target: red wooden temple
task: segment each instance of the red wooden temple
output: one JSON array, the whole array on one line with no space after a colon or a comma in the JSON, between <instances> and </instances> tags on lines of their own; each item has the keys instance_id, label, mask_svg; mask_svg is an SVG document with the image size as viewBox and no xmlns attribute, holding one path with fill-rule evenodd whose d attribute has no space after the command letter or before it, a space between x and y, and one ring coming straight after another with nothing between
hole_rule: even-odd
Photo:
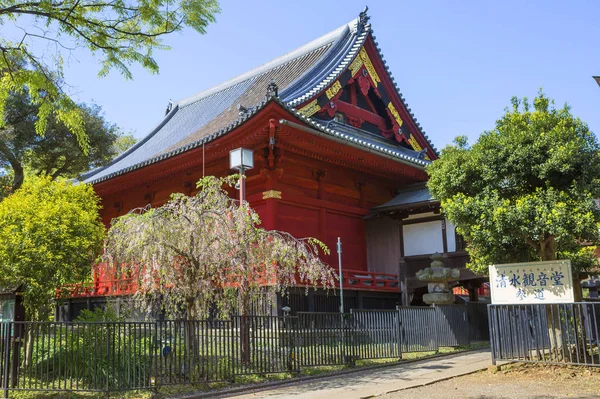
<instances>
[{"instance_id":1,"label":"red wooden temple","mask_svg":"<svg viewBox=\"0 0 600 399\"><path fill-rule=\"evenodd\" d=\"M223 176L234 172L229 169L229 151L239 147L253 149L255 167L247 173L246 185L247 201L259 213L264 228L288 231L298 237L316 237L334 250L339 236L343 243L343 282L346 293L344 300L349 307L394 307L399 301L402 282L399 278L404 254L399 252L403 217L410 217L409 213L395 213L394 200L403 189L427 181L425 167L437 155L392 78L374 36L367 14L363 11L357 19L285 55L213 88L168 106L163 121L143 139L107 166L87 173L83 181L92 183L103 204L102 218L105 224L137 207L160 207L174 191L194 195L197 180L204 175ZM60 288L60 297L87 298L127 295L136 290L133 280L116 279L103 264L94 269L94 283ZM315 292L304 298L302 289L289 297L294 310L338 310L338 297L314 298L324 293ZM337 253L333 251L323 259L337 270ZM440 219L439 206L426 208ZM397 206L403 209L412 202L403 201ZM456 251L456 247L443 249L447 252Z\"/></svg>"}]
</instances>

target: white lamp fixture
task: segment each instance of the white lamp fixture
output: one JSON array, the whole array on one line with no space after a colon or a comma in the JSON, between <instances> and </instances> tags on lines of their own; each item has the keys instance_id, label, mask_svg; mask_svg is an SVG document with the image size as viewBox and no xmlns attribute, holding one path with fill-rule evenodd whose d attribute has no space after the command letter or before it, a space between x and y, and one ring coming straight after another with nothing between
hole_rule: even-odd
<instances>
[{"instance_id":1,"label":"white lamp fixture","mask_svg":"<svg viewBox=\"0 0 600 399\"><path fill-rule=\"evenodd\" d=\"M236 169L242 171L252 169L254 166L253 154L253 150L245 148L238 148L230 151L230 169Z\"/></svg>"}]
</instances>

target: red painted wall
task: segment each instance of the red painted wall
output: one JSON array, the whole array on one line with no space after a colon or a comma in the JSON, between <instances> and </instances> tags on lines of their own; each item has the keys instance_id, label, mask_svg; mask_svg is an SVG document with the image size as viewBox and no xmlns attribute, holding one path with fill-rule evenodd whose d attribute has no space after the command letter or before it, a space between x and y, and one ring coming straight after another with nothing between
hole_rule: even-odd
<instances>
[{"instance_id":1,"label":"red painted wall","mask_svg":"<svg viewBox=\"0 0 600 399\"><path fill-rule=\"evenodd\" d=\"M343 243L343 267L347 270L367 270L365 218L371 208L389 201L399 187L425 179L425 173L409 166L385 159L377 155L288 127L279 126L276 133L275 162L269 161L269 121L290 115L274 115L272 109L256 120L219 140L206 153L205 174L220 176L232 173L228 167L228 153L230 149L242 146L254 149L256 166L246 174L247 199L258 213L265 228L286 231L299 238L314 237L323 241L332 253L322 258L337 270L336 241L340 236ZM96 189L103 201L102 219L108 227L111 219L137 207L163 205L173 192L194 194L197 181L203 176L202 153L193 150L161 162L96 185ZM280 193L281 199L263 199L264 193L271 190ZM230 195L237 196L237 189L228 189Z\"/></svg>"}]
</instances>

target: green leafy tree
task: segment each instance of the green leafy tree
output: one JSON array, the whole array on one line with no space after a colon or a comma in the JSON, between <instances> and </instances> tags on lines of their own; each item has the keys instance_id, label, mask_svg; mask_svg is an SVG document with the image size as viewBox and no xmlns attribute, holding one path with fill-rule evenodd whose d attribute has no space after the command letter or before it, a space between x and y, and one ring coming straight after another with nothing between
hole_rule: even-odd
<instances>
[{"instance_id":1,"label":"green leafy tree","mask_svg":"<svg viewBox=\"0 0 600 399\"><path fill-rule=\"evenodd\" d=\"M126 151L135 144L137 143L137 139L133 135L132 133L127 133L119 135L119 136L113 145L113 149L116 154L120 154Z\"/></svg>"},{"instance_id":2,"label":"green leafy tree","mask_svg":"<svg viewBox=\"0 0 600 399\"><path fill-rule=\"evenodd\" d=\"M33 177L27 179L23 187L0 202L0 286L11 287L21 286L24 290L24 302L29 320L46 320L52 313L55 290L59 285L75 283L90 274L90 265L101 248L105 231L99 217L99 199L89 184L74 184L62 179L53 181L48 177L37 178Z\"/></svg>"},{"instance_id":3,"label":"green leafy tree","mask_svg":"<svg viewBox=\"0 0 600 399\"><path fill-rule=\"evenodd\" d=\"M89 150L86 154L80 147L76 139L66 125L50 116L46 132L43 137L36 134L35 125L39 107L32 103L26 94L13 93L8 98L4 114L5 122L0 129L0 165L5 171L4 175L12 179L11 187L8 191L13 192L20 187L24 180L26 172L50 176L54 179L58 177L74 178L87 171L106 164L136 141L130 134L123 134L116 125L108 123L103 117L101 107L94 105L89 106L84 104L79 106L83 116L84 129L88 138Z\"/></svg>"},{"instance_id":4,"label":"green leafy tree","mask_svg":"<svg viewBox=\"0 0 600 399\"><path fill-rule=\"evenodd\" d=\"M434 197L439 200L448 219L456 225L457 231L465 237L470 258L469 267L480 273L486 273L488 264L563 259L572 259L574 270L581 271L594 267L597 262L589 250L581 250L581 243L598 243L600 213L593 199L600 198L600 147L596 138L585 123L572 115L568 106L558 109L541 91L531 104L526 100L512 99L512 107L497 121L494 129L483 133L471 147L465 137L459 137L442 151L441 156L428 167L429 179L428 185Z\"/></svg>"},{"instance_id":5,"label":"green leafy tree","mask_svg":"<svg viewBox=\"0 0 600 399\"><path fill-rule=\"evenodd\" d=\"M161 42L164 36L181 30L185 27L190 27L203 34L219 9L217 0L123 0L106 2L93 0L50 0L27 2L0 0L0 24L9 23L22 26L22 35L15 39L0 38L0 124L2 121L6 102L11 92L30 92L32 103L39 107L35 127L38 134L44 135L51 115L73 132L82 148L87 151L90 144L84 129L84 118L81 111L65 91L62 64L63 54L82 47L100 58L101 68L98 75L105 76L114 68L128 79L133 78L129 66L137 64L154 73L158 73L158 66L153 57L154 50L168 48ZM52 53L34 51L45 43L52 44L56 50Z\"/></svg>"}]
</instances>

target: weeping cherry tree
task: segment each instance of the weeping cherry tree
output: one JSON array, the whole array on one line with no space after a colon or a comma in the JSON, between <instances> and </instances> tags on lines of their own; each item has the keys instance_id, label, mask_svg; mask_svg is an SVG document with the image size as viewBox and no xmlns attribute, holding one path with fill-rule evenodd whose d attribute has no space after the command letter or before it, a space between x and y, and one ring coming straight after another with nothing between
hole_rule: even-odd
<instances>
[{"instance_id":1,"label":"weeping cherry tree","mask_svg":"<svg viewBox=\"0 0 600 399\"><path fill-rule=\"evenodd\" d=\"M336 278L331 268L319 258L319 252L328 253L327 246L314 238L298 239L282 231L268 231L259 227L260 220L256 212L246 203L240 204L229 197L222 185L235 183L236 176L225 178L206 177L198 182L199 191L194 197L176 193L163 207L137 209L124 216L114 220L108 234L105 257L117 267L121 265L121 272L136 276L139 290L135 295L136 302L149 313L158 302L169 317L184 317L190 320L205 317L215 308L225 315L237 305L242 316L248 315L251 303L265 299L272 300L275 293L286 294L288 288L300 283L309 287L333 287Z\"/></svg>"}]
</instances>

